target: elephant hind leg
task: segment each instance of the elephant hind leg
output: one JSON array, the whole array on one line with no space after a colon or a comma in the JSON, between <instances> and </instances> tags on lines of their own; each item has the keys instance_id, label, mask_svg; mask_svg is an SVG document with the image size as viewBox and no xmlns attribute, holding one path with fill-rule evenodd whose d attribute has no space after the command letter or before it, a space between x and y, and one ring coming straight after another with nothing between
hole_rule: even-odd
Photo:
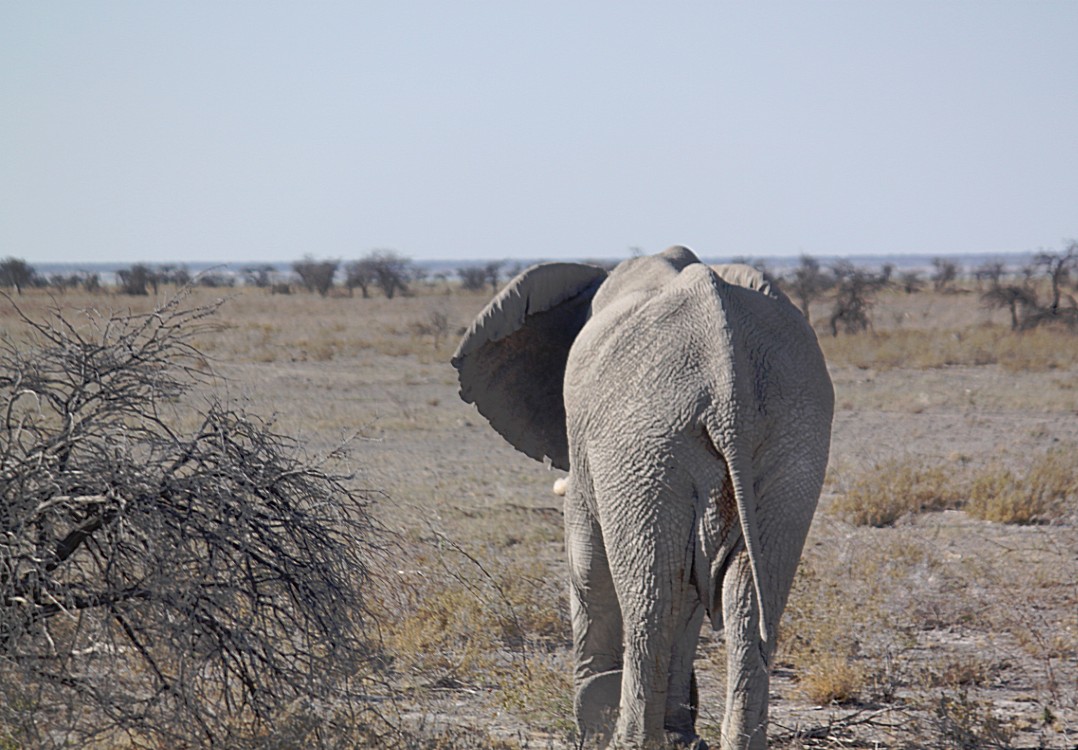
<instances>
[{"instance_id":1,"label":"elephant hind leg","mask_svg":"<svg viewBox=\"0 0 1078 750\"><path fill-rule=\"evenodd\" d=\"M683 741L688 738L695 738L695 727L698 714L698 695L693 663L695 658L699 633L704 615L704 609L693 585L683 586L685 597L680 619L675 628L669 673L664 728L667 734L681 737Z\"/></svg>"},{"instance_id":2,"label":"elephant hind leg","mask_svg":"<svg viewBox=\"0 0 1078 750\"><path fill-rule=\"evenodd\" d=\"M583 499L571 482L565 505L565 525L570 584L570 606L575 662L574 684L576 693L574 707L578 727L589 744L598 741L600 745L613 733L620 697L622 654L622 618L600 529Z\"/></svg>"},{"instance_id":3,"label":"elephant hind leg","mask_svg":"<svg viewBox=\"0 0 1078 750\"><path fill-rule=\"evenodd\" d=\"M769 676L767 666L769 656L759 634L759 612L752 574L747 555L742 547L733 556L723 579L722 601L725 626L724 630L727 659L726 709L722 727L721 750L757 750L766 748Z\"/></svg>"}]
</instances>

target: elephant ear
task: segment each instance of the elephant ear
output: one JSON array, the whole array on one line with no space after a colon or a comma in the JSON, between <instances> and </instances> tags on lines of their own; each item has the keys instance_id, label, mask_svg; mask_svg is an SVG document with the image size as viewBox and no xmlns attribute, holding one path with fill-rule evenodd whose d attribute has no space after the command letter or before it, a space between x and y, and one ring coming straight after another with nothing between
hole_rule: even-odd
<instances>
[{"instance_id":1,"label":"elephant ear","mask_svg":"<svg viewBox=\"0 0 1078 750\"><path fill-rule=\"evenodd\" d=\"M709 267L726 282L753 290L772 298L793 305L769 275L747 264L732 263L712 265Z\"/></svg>"},{"instance_id":2,"label":"elephant ear","mask_svg":"<svg viewBox=\"0 0 1078 750\"><path fill-rule=\"evenodd\" d=\"M461 399L474 404L495 430L520 451L537 460L549 459L555 467L568 471L568 450L563 392L564 373L569 350L588 317L591 300L607 273L598 266L573 263L546 263L529 268L512 280L480 313L465 334L451 361L459 375Z\"/></svg>"}]
</instances>

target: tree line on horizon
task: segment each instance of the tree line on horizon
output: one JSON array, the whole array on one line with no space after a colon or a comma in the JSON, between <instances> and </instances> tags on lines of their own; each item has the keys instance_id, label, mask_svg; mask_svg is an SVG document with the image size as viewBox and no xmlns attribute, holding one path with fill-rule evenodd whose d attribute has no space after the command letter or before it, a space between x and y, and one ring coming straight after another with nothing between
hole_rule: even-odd
<instances>
[{"instance_id":1,"label":"tree line on horizon","mask_svg":"<svg viewBox=\"0 0 1078 750\"><path fill-rule=\"evenodd\" d=\"M830 296L832 303L828 324L831 334L863 332L871 328L870 311L876 294L889 287L912 295L929 286L937 293L956 292L959 278L973 280L985 306L1009 310L1012 330L1020 330L1059 320L1078 331L1078 302L1065 288L1078 289L1078 241L1070 240L1062 252L1042 251L1034 255L1028 264L1010 274L1004 263L992 259L972 269L962 269L954 258L935 257L927 276L918 270L897 271L894 264L885 263L877 270L858 266L848 260L835 261L827 267L811 255L802 255L793 270L775 276L763 261L735 257L734 261L755 266L783 289L811 321L811 304ZM270 264L243 266L238 276L211 270L193 276L184 266L136 264L116 272L115 292L135 296L157 294L162 286L231 287L241 280L243 284L283 294L300 290L326 297L339 288L352 298L357 290L366 299L377 289L386 299L412 295L414 283L442 284L449 291L449 272L430 273L396 250L378 249L352 261L307 255L291 264L291 273L283 274ZM106 288L97 273L54 274L44 277L22 258L8 257L0 261L0 285L21 294L24 289L45 287L62 292L75 287L98 293ZM498 290L500 283L520 273L520 265L501 260L479 265L457 267L455 274L460 288L466 291ZM1046 277L1050 281L1051 300L1044 305L1038 300L1036 279Z\"/></svg>"},{"instance_id":2,"label":"tree line on horizon","mask_svg":"<svg viewBox=\"0 0 1078 750\"><path fill-rule=\"evenodd\" d=\"M320 259L307 255L291 264L291 271L283 273L272 263L241 266L237 275L213 269L193 275L183 264L159 264L137 263L116 271L112 291L131 296L155 295L165 286L233 287L238 283L284 294L302 290L327 296L336 288L342 288L352 297L358 288L363 298L369 298L373 290L378 290L387 298L411 295L413 284L427 282L448 284L451 275L445 271L431 274L408 257L393 250L373 250L360 258L344 263L339 259ZM63 292L69 289L82 289L89 292L105 292L109 287L99 273L83 272L42 275L24 259L10 256L0 261L0 288L12 289L19 296L25 289L42 288ZM454 270L461 289L478 292L488 286L496 293L500 282L518 273L522 266L498 259L479 266L463 266Z\"/></svg>"}]
</instances>

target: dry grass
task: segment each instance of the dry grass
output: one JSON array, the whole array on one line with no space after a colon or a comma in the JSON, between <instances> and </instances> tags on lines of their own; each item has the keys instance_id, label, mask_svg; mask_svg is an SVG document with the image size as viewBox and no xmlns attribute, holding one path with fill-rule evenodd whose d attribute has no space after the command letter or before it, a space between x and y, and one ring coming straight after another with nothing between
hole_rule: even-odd
<instances>
[{"instance_id":1,"label":"dry grass","mask_svg":"<svg viewBox=\"0 0 1078 750\"><path fill-rule=\"evenodd\" d=\"M830 506L831 511L853 524L880 527L889 526L906 514L959 507L963 498L962 489L955 477L953 468L941 465L924 466L922 461L910 456L888 460L853 478L840 496Z\"/></svg>"},{"instance_id":2,"label":"dry grass","mask_svg":"<svg viewBox=\"0 0 1078 750\"><path fill-rule=\"evenodd\" d=\"M840 704L854 703L861 696L866 684L865 667L848 657L829 654L822 654L804 668L800 675L800 691L809 702L816 704L825 705L833 703Z\"/></svg>"},{"instance_id":3,"label":"dry grass","mask_svg":"<svg viewBox=\"0 0 1078 750\"><path fill-rule=\"evenodd\" d=\"M1078 336L1045 328L1016 333L1001 325L978 325L952 329L889 329L861 335L820 336L820 343L831 366L847 366L881 371L895 369L928 369L959 365L976 366L997 365L1010 372L1066 370L1078 365Z\"/></svg>"},{"instance_id":4,"label":"dry grass","mask_svg":"<svg viewBox=\"0 0 1078 750\"><path fill-rule=\"evenodd\" d=\"M997 461L986 468L975 469L958 462L926 464L925 460L908 456L885 461L845 481L837 479L841 494L830 504L830 511L854 525L880 527L890 526L907 514L953 509L963 509L971 516L982 520L1011 524L1052 523L1072 517L1078 509L1078 445L1053 447L1035 458L1024 473L1018 473Z\"/></svg>"},{"instance_id":5,"label":"dry grass","mask_svg":"<svg viewBox=\"0 0 1078 750\"><path fill-rule=\"evenodd\" d=\"M1078 446L1056 447L1035 459L1023 476L1016 475L1010 468L996 466L977 476L970 482L965 510L974 517L989 521L1018 524L1043 523L1057 521L1078 510Z\"/></svg>"},{"instance_id":6,"label":"dry grass","mask_svg":"<svg viewBox=\"0 0 1078 750\"><path fill-rule=\"evenodd\" d=\"M818 513L782 625L772 710L776 723L810 728L781 747L1032 747L1073 748L1078 715L1078 595L1074 431L1066 432L1078 391L1078 338L1047 330L1011 333L1001 313L981 310L975 295L887 295L874 307L875 334L821 338L845 411L835 430L855 429L862 412L909 427L902 442L885 427L838 437L828 484L832 497ZM269 294L237 288L221 312L221 328L203 341L218 368L261 409L320 450L357 429L372 438L360 449L361 483L387 492L379 513L400 534L400 548L380 590L369 592L393 669L393 683L384 687L409 730L395 742L409 748L573 747L568 634L560 516L549 490L552 475L512 451L459 399L448 359L458 332L487 301L488 294L430 292L395 300ZM942 414L981 442L940 447L931 432ZM68 295L65 305L145 309L149 299ZM701 704L710 718L721 712L722 685L717 678ZM1025 456L1005 454L1011 430L1036 448ZM30 292L21 301L44 310L53 300ZM0 331L11 331L11 321L0 304ZM1058 448L1044 450L1053 435L1069 436Z\"/></svg>"}]
</instances>

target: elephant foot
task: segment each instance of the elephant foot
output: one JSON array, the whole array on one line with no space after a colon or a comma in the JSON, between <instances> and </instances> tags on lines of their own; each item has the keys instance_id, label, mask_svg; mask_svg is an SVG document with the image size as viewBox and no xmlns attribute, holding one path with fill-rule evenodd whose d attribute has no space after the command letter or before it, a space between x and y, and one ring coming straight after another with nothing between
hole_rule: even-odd
<instances>
[{"instance_id":1,"label":"elephant foot","mask_svg":"<svg viewBox=\"0 0 1078 750\"><path fill-rule=\"evenodd\" d=\"M586 748L607 748L613 735L618 716L622 675L622 670L613 670L591 676L582 682L576 694L574 709L579 729Z\"/></svg>"}]
</instances>

